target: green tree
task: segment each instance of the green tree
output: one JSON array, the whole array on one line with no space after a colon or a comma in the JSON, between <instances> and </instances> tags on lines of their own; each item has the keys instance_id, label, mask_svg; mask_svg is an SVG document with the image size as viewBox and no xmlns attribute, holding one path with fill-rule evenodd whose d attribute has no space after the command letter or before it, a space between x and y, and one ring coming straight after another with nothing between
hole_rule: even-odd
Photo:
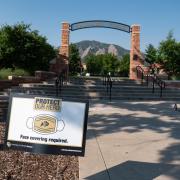
<instances>
[{"instance_id":1,"label":"green tree","mask_svg":"<svg viewBox=\"0 0 180 180\"><path fill-rule=\"evenodd\" d=\"M158 51L159 55L158 62L163 66L161 67L165 70L169 77L173 75L177 76L180 72L180 43L178 43L174 37L172 32L169 32L169 33L165 41L161 41L159 47Z\"/></svg>"},{"instance_id":2,"label":"green tree","mask_svg":"<svg viewBox=\"0 0 180 180\"><path fill-rule=\"evenodd\" d=\"M113 75L118 71L119 61L117 57L111 54L106 54L96 55L90 54L92 55L87 56L85 60L87 68L87 71L94 75L100 75L109 73L109 72Z\"/></svg>"},{"instance_id":3,"label":"green tree","mask_svg":"<svg viewBox=\"0 0 180 180\"><path fill-rule=\"evenodd\" d=\"M48 70L49 66L49 61L53 58L55 57L55 51L53 47L49 44L47 42L46 38L40 35L39 36L39 32L35 30L31 30L30 25L28 25L23 23L19 23L12 26L6 25L5 25L0 28L0 67L3 68L21 68L26 70L31 73L32 73L36 70Z\"/></svg>"},{"instance_id":4,"label":"green tree","mask_svg":"<svg viewBox=\"0 0 180 180\"><path fill-rule=\"evenodd\" d=\"M80 57L78 49L76 45L74 44L70 44L70 48L69 63L69 70L72 75L77 75L75 74L80 73L81 60Z\"/></svg>"},{"instance_id":5,"label":"green tree","mask_svg":"<svg viewBox=\"0 0 180 180\"><path fill-rule=\"evenodd\" d=\"M86 64L87 70L90 74L97 75L101 74L103 69L102 70L103 64L102 56L99 55L98 58L96 55L92 54L90 55L85 58L85 62Z\"/></svg>"},{"instance_id":6,"label":"green tree","mask_svg":"<svg viewBox=\"0 0 180 180\"><path fill-rule=\"evenodd\" d=\"M149 44L145 51L145 60L150 64L152 64L156 62L157 60L157 49L151 44Z\"/></svg>"},{"instance_id":7,"label":"green tree","mask_svg":"<svg viewBox=\"0 0 180 180\"><path fill-rule=\"evenodd\" d=\"M106 54L102 55L103 57L103 72L106 74L110 72L113 76L118 70L119 62L119 61L117 57L115 55L111 54Z\"/></svg>"},{"instance_id":8,"label":"green tree","mask_svg":"<svg viewBox=\"0 0 180 180\"><path fill-rule=\"evenodd\" d=\"M125 54L122 58L121 62L120 60L119 69L119 75L122 76L126 76L124 77L129 76L129 72L130 60L130 55L129 54Z\"/></svg>"}]
</instances>

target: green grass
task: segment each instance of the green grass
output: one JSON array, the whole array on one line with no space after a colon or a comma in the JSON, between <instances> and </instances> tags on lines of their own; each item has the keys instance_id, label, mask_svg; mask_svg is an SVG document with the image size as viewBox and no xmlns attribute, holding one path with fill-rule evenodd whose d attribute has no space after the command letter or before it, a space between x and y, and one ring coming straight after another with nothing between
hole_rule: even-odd
<instances>
[{"instance_id":1,"label":"green grass","mask_svg":"<svg viewBox=\"0 0 180 180\"><path fill-rule=\"evenodd\" d=\"M27 76L30 74L28 72L22 69L16 68L18 69L12 70L11 68L7 68L7 69L4 68L0 70L0 79L8 79L8 76Z\"/></svg>"},{"instance_id":2,"label":"green grass","mask_svg":"<svg viewBox=\"0 0 180 180\"><path fill-rule=\"evenodd\" d=\"M176 75L175 77L175 75L170 78L173 80L180 80L180 75Z\"/></svg>"}]
</instances>

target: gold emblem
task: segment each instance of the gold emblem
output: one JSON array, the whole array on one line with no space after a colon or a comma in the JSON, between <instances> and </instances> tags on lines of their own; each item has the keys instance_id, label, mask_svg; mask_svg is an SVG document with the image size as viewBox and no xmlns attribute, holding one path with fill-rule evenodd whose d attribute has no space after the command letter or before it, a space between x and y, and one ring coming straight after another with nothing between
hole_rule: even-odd
<instances>
[{"instance_id":1,"label":"gold emblem","mask_svg":"<svg viewBox=\"0 0 180 180\"><path fill-rule=\"evenodd\" d=\"M54 116L46 115L39 115L37 116L33 118L34 117L29 117L27 120L27 126L30 130L31 129L36 132L42 134L49 134L54 133L58 131L62 131L64 129L64 125L65 126L63 121L61 120L56 119Z\"/></svg>"},{"instance_id":2,"label":"gold emblem","mask_svg":"<svg viewBox=\"0 0 180 180\"><path fill-rule=\"evenodd\" d=\"M50 133L55 132L56 128L56 121L57 121L54 117L48 116L39 116L35 118L34 123L34 130L41 133Z\"/></svg>"}]
</instances>

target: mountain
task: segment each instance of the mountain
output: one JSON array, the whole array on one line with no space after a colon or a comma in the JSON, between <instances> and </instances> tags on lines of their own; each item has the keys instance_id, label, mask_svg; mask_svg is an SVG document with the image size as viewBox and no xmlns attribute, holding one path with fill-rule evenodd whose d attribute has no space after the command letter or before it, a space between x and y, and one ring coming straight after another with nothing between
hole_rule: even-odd
<instances>
[{"instance_id":1,"label":"mountain","mask_svg":"<svg viewBox=\"0 0 180 180\"><path fill-rule=\"evenodd\" d=\"M75 43L77 46L78 47L81 58L82 59L84 59L87 55L92 54L98 55L99 54L111 53L119 57L120 58L122 58L122 56L130 52L128 51L130 50L125 49L120 46L112 44L108 44L97 41L83 40L85 41L81 41L77 43Z\"/></svg>"}]
</instances>

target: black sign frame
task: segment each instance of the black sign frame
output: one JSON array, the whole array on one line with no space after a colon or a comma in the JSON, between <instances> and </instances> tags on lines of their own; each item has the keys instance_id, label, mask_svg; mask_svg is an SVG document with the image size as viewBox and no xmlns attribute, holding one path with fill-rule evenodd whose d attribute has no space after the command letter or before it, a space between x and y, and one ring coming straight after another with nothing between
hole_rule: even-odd
<instances>
[{"instance_id":1,"label":"black sign frame","mask_svg":"<svg viewBox=\"0 0 180 180\"><path fill-rule=\"evenodd\" d=\"M10 119L12 105L12 101L14 97L23 98L32 98L30 99L37 97L37 95L29 95L14 93L13 92L10 96L9 103L7 119L6 125L5 138L3 148L3 150L8 150L12 149L13 150L17 150L34 153L39 154L43 154L62 155L69 155L80 156L84 156L85 152L86 139L87 127L88 118L89 102L88 100L83 100L68 98L58 98L61 99L63 101L85 103L85 110L84 123L83 132L82 147L60 146L62 145L49 145L33 143L21 142L8 140L8 136ZM57 99L57 97L47 96L38 95L38 97L47 98L53 98ZM8 143L11 143L11 146L9 147L8 148Z\"/></svg>"}]
</instances>

